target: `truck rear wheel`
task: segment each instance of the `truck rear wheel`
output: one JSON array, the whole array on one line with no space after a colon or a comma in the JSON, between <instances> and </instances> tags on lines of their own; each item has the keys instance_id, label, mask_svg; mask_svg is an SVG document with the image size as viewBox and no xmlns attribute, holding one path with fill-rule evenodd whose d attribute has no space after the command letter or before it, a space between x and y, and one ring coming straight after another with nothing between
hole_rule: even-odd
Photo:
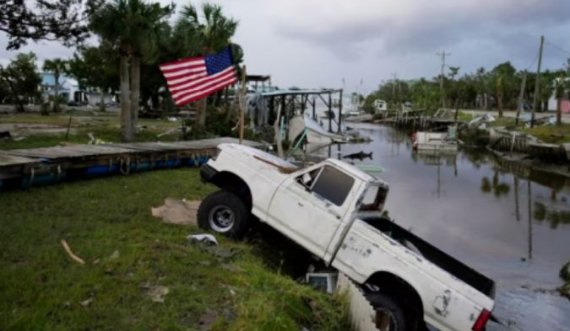
<instances>
[{"instance_id":1,"label":"truck rear wheel","mask_svg":"<svg viewBox=\"0 0 570 331\"><path fill-rule=\"evenodd\" d=\"M413 329L408 327L408 325L415 325L406 319L406 315L400 304L389 296L382 293L376 292L368 295L368 299L374 308L376 313L375 320L375 324L378 330L383 331L410 331Z\"/></svg>"},{"instance_id":2,"label":"truck rear wheel","mask_svg":"<svg viewBox=\"0 0 570 331\"><path fill-rule=\"evenodd\" d=\"M238 196L231 192L225 190L221 190L207 196L201 203L198 209L197 216L198 225L202 228L210 230L227 236L236 239L241 239L246 233L249 228L249 212L244 202Z\"/></svg>"}]
</instances>

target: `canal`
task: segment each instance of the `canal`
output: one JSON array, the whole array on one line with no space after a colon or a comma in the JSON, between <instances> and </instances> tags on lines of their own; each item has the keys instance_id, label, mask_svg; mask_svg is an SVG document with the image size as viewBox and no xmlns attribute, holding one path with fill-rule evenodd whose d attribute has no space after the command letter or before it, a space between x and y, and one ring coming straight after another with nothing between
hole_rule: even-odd
<instances>
[{"instance_id":1,"label":"canal","mask_svg":"<svg viewBox=\"0 0 570 331\"><path fill-rule=\"evenodd\" d=\"M398 223L496 281L497 286L495 314L509 326L491 325L487 330L539 330L560 331L570 329L570 300L560 296L555 289L562 284L558 274L562 265L570 260L570 179L538 172L513 164L503 164L487 152L461 148L457 155L438 156L413 153L410 140L405 133L386 126L358 124L357 128L362 136L369 136L374 141L364 144L348 144L328 147L314 152L317 156L341 157L354 152L373 152L373 159L355 160L357 166L362 163L384 168L383 172L375 175L391 184L387 205L388 214Z\"/></svg>"}]
</instances>

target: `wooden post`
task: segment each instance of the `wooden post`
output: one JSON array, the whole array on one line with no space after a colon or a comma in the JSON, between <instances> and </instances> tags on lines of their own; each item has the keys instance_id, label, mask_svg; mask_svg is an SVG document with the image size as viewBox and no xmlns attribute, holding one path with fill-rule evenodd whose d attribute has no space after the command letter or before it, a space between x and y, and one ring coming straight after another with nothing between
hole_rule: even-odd
<instances>
[{"instance_id":1,"label":"wooden post","mask_svg":"<svg viewBox=\"0 0 570 331\"><path fill-rule=\"evenodd\" d=\"M245 110L245 108L247 105L245 98L246 98L246 91L247 93L246 84L246 67L244 64L242 71L242 83L240 97L240 117L239 124L240 122L239 133L239 143L241 144L243 143L244 133Z\"/></svg>"},{"instance_id":2,"label":"wooden post","mask_svg":"<svg viewBox=\"0 0 570 331\"><path fill-rule=\"evenodd\" d=\"M329 132L332 132L332 118L333 114L332 109L332 94L330 91L328 94L329 98L328 99L329 123Z\"/></svg>"},{"instance_id":3,"label":"wooden post","mask_svg":"<svg viewBox=\"0 0 570 331\"><path fill-rule=\"evenodd\" d=\"M544 42L544 36L541 36L541 37L538 62L537 72L535 86L534 98L533 107L531 118L531 128L535 127L534 126L535 118L535 112L537 109L540 102L538 95L540 91L540 74L542 59L543 50Z\"/></svg>"},{"instance_id":4,"label":"wooden post","mask_svg":"<svg viewBox=\"0 0 570 331\"><path fill-rule=\"evenodd\" d=\"M343 89L340 89L339 94L340 94L339 99L339 103L338 122L338 126L337 133L341 133L342 114L343 102Z\"/></svg>"},{"instance_id":5,"label":"wooden post","mask_svg":"<svg viewBox=\"0 0 570 331\"><path fill-rule=\"evenodd\" d=\"M313 96L312 101L312 114L313 120L317 121L316 112L316 100L315 96Z\"/></svg>"},{"instance_id":6,"label":"wooden post","mask_svg":"<svg viewBox=\"0 0 570 331\"><path fill-rule=\"evenodd\" d=\"M518 108L516 116L515 125L518 125L520 114L524 107L524 94L526 86L527 74L527 73L526 69L523 73L523 80L521 86L520 94L519 95Z\"/></svg>"}]
</instances>

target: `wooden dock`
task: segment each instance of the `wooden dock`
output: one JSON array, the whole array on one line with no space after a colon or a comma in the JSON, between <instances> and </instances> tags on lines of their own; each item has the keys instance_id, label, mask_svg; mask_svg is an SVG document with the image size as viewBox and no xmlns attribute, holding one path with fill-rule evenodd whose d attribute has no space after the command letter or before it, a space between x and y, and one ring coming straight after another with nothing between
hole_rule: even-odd
<instances>
[{"instance_id":1,"label":"wooden dock","mask_svg":"<svg viewBox=\"0 0 570 331\"><path fill-rule=\"evenodd\" d=\"M101 145L73 145L42 148L8 150L0 151L0 189L16 187L29 187L33 185L49 184L71 179L79 179L107 175L120 174L127 175L134 172L171 168L200 166L216 153L218 145L224 143L239 143L239 139L231 138L215 138L202 140L171 142L122 143ZM263 147L263 144L251 141L244 141L243 144L254 147Z\"/></svg>"}]
</instances>

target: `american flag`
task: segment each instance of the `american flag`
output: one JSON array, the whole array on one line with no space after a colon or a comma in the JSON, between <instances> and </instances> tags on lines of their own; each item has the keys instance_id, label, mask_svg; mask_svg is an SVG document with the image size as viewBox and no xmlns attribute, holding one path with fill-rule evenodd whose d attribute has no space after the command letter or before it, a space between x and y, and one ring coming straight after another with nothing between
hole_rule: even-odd
<instances>
[{"instance_id":1,"label":"american flag","mask_svg":"<svg viewBox=\"0 0 570 331\"><path fill-rule=\"evenodd\" d=\"M188 58L161 65L160 68L167 81L168 87L177 106L183 106L189 103L203 98L232 84L237 83L237 74L234 66L232 62L231 48L227 47L217 54Z\"/></svg>"}]
</instances>

